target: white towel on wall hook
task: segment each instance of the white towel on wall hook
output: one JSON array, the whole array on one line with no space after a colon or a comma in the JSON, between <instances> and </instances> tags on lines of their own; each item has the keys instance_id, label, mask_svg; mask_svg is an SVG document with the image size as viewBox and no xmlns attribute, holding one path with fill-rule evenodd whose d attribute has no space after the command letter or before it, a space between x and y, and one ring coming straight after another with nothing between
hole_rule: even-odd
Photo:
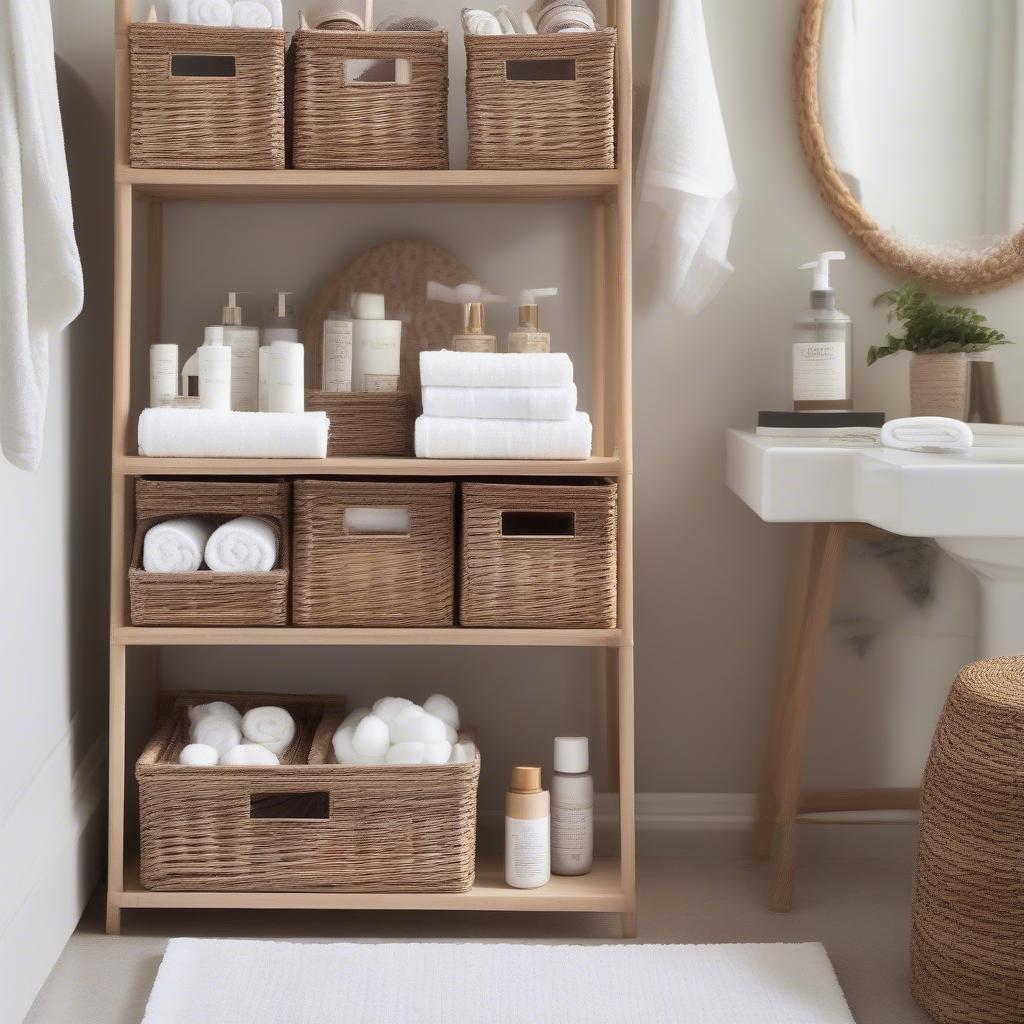
<instances>
[{"instance_id":1,"label":"white towel on wall hook","mask_svg":"<svg viewBox=\"0 0 1024 1024\"><path fill-rule=\"evenodd\" d=\"M63 330L81 311L83 295L82 271L75 239L63 135L57 93L50 4L23 0L0 0L0 445L7 460L22 469L35 470L40 462L48 384L50 338Z\"/></svg>"},{"instance_id":2,"label":"white towel on wall hook","mask_svg":"<svg viewBox=\"0 0 1024 1024\"><path fill-rule=\"evenodd\" d=\"M670 305L686 313L695 313L711 301L733 269L727 255L733 220L741 198L731 159L709 53L701 0L661 0L651 92L638 170L637 246L651 244L658 248L664 298Z\"/></svg>"}]
</instances>

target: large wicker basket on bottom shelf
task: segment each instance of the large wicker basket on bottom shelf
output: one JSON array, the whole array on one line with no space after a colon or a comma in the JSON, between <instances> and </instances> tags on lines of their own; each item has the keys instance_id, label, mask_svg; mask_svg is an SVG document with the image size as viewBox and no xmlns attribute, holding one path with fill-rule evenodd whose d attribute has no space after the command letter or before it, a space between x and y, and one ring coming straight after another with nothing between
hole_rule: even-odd
<instances>
[{"instance_id":1,"label":"large wicker basket on bottom shelf","mask_svg":"<svg viewBox=\"0 0 1024 1024\"><path fill-rule=\"evenodd\" d=\"M138 479L135 484L135 538L128 576L132 625L140 626L234 626L283 625L287 623L290 569L290 485L286 482L274 482ZM202 516L220 523L239 516L263 517L279 534L278 566L266 573L225 573L206 570L184 573L146 572L142 566L143 547L146 530L164 520L188 516Z\"/></svg>"},{"instance_id":2,"label":"large wicker basket on bottom shelf","mask_svg":"<svg viewBox=\"0 0 1024 1024\"><path fill-rule=\"evenodd\" d=\"M432 892L461 892L471 888L475 878L476 796L480 767L479 755L472 764L369 767L331 764L331 739L344 714L340 703L314 697L191 693L171 698L156 733L135 766L139 784L143 886L161 890ZM177 757L188 736L187 707L215 699L227 700L242 709L260 704L280 704L290 710L299 725L296 739L279 766L194 768L178 765Z\"/></svg>"}]
</instances>

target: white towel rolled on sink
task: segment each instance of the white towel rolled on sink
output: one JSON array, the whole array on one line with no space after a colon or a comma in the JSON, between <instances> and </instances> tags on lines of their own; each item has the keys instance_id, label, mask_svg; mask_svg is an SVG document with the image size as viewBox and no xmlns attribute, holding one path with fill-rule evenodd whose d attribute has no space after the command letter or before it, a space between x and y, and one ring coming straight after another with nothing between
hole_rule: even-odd
<instances>
[{"instance_id":1,"label":"white towel rolled on sink","mask_svg":"<svg viewBox=\"0 0 1024 1024\"><path fill-rule=\"evenodd\" d=\"M254 573L271 571L278 561L279 540L277 532L267 520L251 516L244 516L230 520L219 527L210 535L205 547L205 558L207 566L215 572L241 572Z\"/></svg>"},{"instance_id":2,"label":"white towel rolled on sink","mask_svg":"<svg viewBox=\"0 0 1024 1024\"><path fill-rule=\"evenodd\" d=\"M562 388L540 387L508 388L486 387L422 387L423 413L435 417L460 418L547 420L569 420L577 410L577 390L574 384Z\"/></svg>"},{"instance_id":3,"label":"white towel rolled on sink","mask_svg":"<svg viewBox=\"0 0 1024 1024\"><path fill-rule=\"evenodd\" d=\"M415 423L415 450L418 458L535 459L586 459L591 455L592 425L586 413L575 413L572 419L563 421L460 419L420 416Z\"/></svg>"},{"instance_id":4,"label":"white towel rolled on sink","mask_svg":"<svg viewBox=\"0 0 1024 1024\"><path fill-rule=\"evenodd\" d=\"M566 353L487 353L443 351L423 351L420 356L420 368L421 384L425 387L474 387L519 388L540 387L563 388L573 384L573 365Z\"/></svg>"},{"instance_id":5,"label":"white towel rolled on sink","mask_svg":"<svg viewBox=\"0 0 1024 1024\"><path fill-rule=\"evenodd\" d=\"M165 521L149 528L145 535L143 543L143 569L148 572L176 573L197 571L203 563L206 546L213 531L213 524L200 517L182 517Z\"/></svg>"}]
</instances>

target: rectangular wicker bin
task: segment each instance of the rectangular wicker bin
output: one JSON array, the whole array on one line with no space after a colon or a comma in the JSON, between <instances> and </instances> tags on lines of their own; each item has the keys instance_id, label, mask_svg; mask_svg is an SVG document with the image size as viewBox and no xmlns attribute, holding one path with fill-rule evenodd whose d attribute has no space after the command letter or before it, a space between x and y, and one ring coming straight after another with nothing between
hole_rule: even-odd
<instances>
[{"instance_id":1,"label":"rectangular wicker bin","mask_svg":"<svg viewBox=\"0 0 1024 1024\"><path fill-rule=\"evenodd\" d=\"M331 739L344 714L341 700L277 695L189 693L167 698L156 733L135 765L140 794L141 876L144 888L163 890L405 892L461 892L471 888L475 878L476 802L480 763L433 766L357 766L332 764ZM176 757L188 739L187 707L215 699L229 700L242 710L262 704L281 704L297 718L296 738L278 766L197 768L178 765Z\"/></svg>"},{"instance_id":2,"label":"rectangular wicker bin","mask_svg":"<svg viewBox=\"0 0 1024 1024\"><path fill-rule=\"evenodd\" d=\"M453 625L454 589L454 483L296 480L293 488L294 564L292 583L293 622L299 626L444 627ZM409 510L410 527L408 535L347 533L345 511L347 507L401 507Z\"/></svg>"},{"instance_id":3,"label":"rectangular wicker bin","mask_svg":"<svg viewBox=\"0 0 1024 1024\"><path fill-rule=\"evenodd\" d=\"M615 167L615 115L614 111L616 30L535 35L465 36L467 67L467 108L470 169L610 169Z\"/></svg>"},{"instance_id":4,"label":"rectangular wicker bin","mask_svg":"<svg viewBox=\"0 0 1024 1024\"><path fill-rule=\"evenodd\" d=\"M616 625L616 580L617 488L614 483L557 485L489 483L465 483L461 486L462 506L460 624L467 627L612 628Z\"/></svg>"},{"instance_id":5,"label":"rectangular wicker bin","mask_svg":"<svg viewBox=\"0 0 1024 1024\"><path fill-rule=\"evenodd\" d=\"M448 45L446 32L353 32L304 29L293 34L294 82L292 92L292 164L298 169L446 169L448 165ZM392 81L372 80L372 67L364 80L350 78L352 62L396 62Z\"/></svg>"},{"instance_id":6,"label":"rectangular wicker bin","mask_svg":"<svg viewBox=\"0 0 1024 1024\"><path fill-rule=\"evenodd\" d=\"M284 83L285 33L279 29L246 29L155 23L134 23L129 26L130 75L130 160L133 167L211 169L282 169L285 165L285 122Z\"/></svg>"},{"instance_id":7,"label":"rectangular wicker bin","mask_svg":"<svg viewBox=\"0 0 1024 1024\"><path fill-rule=\"evenodd\" d=\"M131 620L135 626L282 626L287 624L290 570L290 485L286 482L265 482L147 479L138 479L135 484L135 538L128 576ZM206 517L219 523L245 514L264 518L277 530L280 542L278 567L266 573L221 573L204 569L189 573L147 573L142 567L143 542L147 529L166 519L194 515Z\"/></svg>"},{"instance_id":8,"label":"rectangular wicker bin","mask_svg":"<svg viewBox=\"0 0 1024 1024\"><path fill-rule=\"evenodd\" d=\"M414 407L412 395L397 393L377 393L306 391L306 411L326 411L329 419L328 457L410 457L414 454L413 439Z\"/></svg>"}]
</instances>

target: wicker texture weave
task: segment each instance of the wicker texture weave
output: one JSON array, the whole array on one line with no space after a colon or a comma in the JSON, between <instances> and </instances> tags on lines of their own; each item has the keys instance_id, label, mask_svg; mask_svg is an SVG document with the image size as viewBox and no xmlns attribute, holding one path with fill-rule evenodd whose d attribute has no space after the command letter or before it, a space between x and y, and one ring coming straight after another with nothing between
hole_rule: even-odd
<instances>
[{"instance_id":1,"label":"wicker texture weave","mask_svg":"<svg viewBox=\"0 0 1024 1024\"><path fill-rule=\"evenodd\" d=\"M220 28L158 23L133 23L129 28L131 100L130 135L130 161L134 167L280 169L285 166L284 109L284 31L277 29ZM178 77L171 74L172 55L225 55L235 57L236 74L232 77Z\"/></svg>"},{"instance_id":2,"label":"wicker texture weave","mask_svg":"<svg viewBox=\"0 0 1024 1024\"><path fill-rule=\"evenodd\" d=\"M965 353L948 352L944 353L913 353L910 363L910 395L912 416L940 416L963 420L967 417L970 367Z\"/></svg>"},{"instance_id":3,"label":"wicker texture weave","mask_svg":"<svg viewBox=\"0 0 1024 1024\"><path fill-rule=\"evenodd\" d=\"M285 625L287 621L290 567L290 487L284 482L230 482L137 479L135 486L135 541L128 575L132 625L154 626L210 626ZM142 567L143 542L147 529L167 519L193 515L204 516L218 523L243 515L261 516L275 528L280 539L278 567L264 573L221 573L204 569L189 573L146 572Z\"/></svg>"},{"instance_id":4,"label":"wicker texture weave","mask_svg":"<svg viewBox=\"0 0 1024 1024\"><path fill-rule=\"evenodd\" d=\"M454 588L454 483L392 483L327 480L297 480L294 485L293 507L295 536L292 599L294 624L305 626L444 627L453 624ZM410 535L348 535L345 528L345 508L351 506L406 507L410 515Z\"/></svg>"},{"instance_id":5,"label":"wicker texture weave","mask_svg":"<svg viewBox=\"0 0 1024 1024\"><path fill-rule=\"evenodd\" d=\"M467 108L469 143L469 166L473 169L612 169L615 164L614 80L616 35L614 28L599 31L542 35L465 36L467 67ZM518 81L508 79L507 61L570 61L575 63L574 80Z\"/></svg>"},{"instance_id":6,"label":"wicker texture weave","mask_svg":"<svg viewBox=\"0 0 1024 1024\"><path fill-rule=\"evenodd\" d=\"M468 627L611 628L616 624L616 561L617 485L555 485L467 483L462 485L462 515L460 624ZM574 533L569 536L502 536L503 512L571 513Z\"/></svg>"},{"instance_id":7,"label":"wicker texture weave","mask_svg":"<svg viewBox=\"0 0 1024 1024\"><path fill-rule=\"evenodd\" d=\"M306 391L306 411L325 411L330 421L328 448L328 457L410 457L414 454L413 439L413 400L411 395L396 393L338 393L322 391Z\"/></svg>"},{"instance_id":8,"label":"wicker texture weave","mask_svg":"<svg viewBox=\"0 0 1024 1024\"><path fill-rule=\"evenodd\" d=\"M141 877L145 888L167 890L429 892L465 891L473 885L476 829L476 794L481 761L463 765L367 767L331 764L331 739L344 714L341 701L291 695L188 693L169 700L155 734L135 766L140 791ZM218 698L244 709L261 704L281 704L295 716L298 731L280 766L187 768L176 763L179 751L188 740L187 706ZM296 808L308 807L326 793L329 817L296 818ZM282 817L252 817L252 797L278 805Z\"/></svg>"},{"instance_id":9,"label":"wicker texture weave","mask_svg":"<svg viewBox=\"0 0 1024 1024\"><path fill-rule=\"evenodd\" d=\"M295 168L400 169L444 169L448 167L448 45L446 32L351 32L307 30L293 33L294 61L292 160ZM345 62L352 60L406 60L410 66L409 83L346 81Z\"/></svg>"},{"instance_id":10,"label":"wicker texture weave","mask_svg":"<svg viewBox=\"0 0 1024 1024\"><path fill-rule=\"evenodd\" d=\"M916 999L941 1024L1020 1024L1024 1019L1024 657L1007 657L977 662L963 669L955 681L940 718L925 771L921 793L921 817L913 907L911 986Z\"/></svg>"}]
</instances>

